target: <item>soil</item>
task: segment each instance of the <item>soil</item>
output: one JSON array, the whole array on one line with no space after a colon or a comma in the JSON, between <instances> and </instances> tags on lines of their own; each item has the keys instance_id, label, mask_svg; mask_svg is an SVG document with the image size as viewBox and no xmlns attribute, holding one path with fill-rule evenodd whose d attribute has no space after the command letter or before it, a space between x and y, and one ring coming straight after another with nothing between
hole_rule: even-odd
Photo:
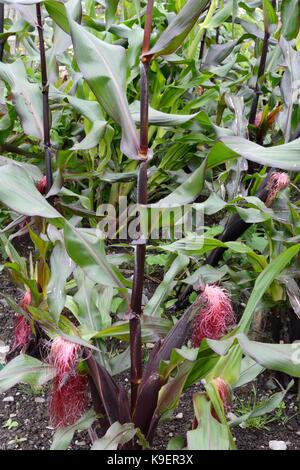
<instances>
[{"instance_id":1,"label":"soil","mask_svg":"<svg viewBox=\"0 0 300 470\"><path fill-rule=\"evenodd\" d=\"M299 414L297 413L296 398L295 394L288 394L284 402L285 408L279 418L271 422L266 424L267 429L234 427L232 430L237 449L242 450L269 450L269 440L285 441L288 450L300 450L300 423ZM168 442L173 436L184 436L187 431L191 429L193 417L192 399L193 393L197 392L197 386L194 386L184 394L177 409L174 413L174 417L159 426L154 443L155 449L165 449ZM249 397L252 393L253 387L253 381L252 384L247 385L236 390L234 394L231 411L236 415L240 415L241 406L248 403ZM256 398L259 402L265 399L272 393L275 393L278 389L270 391L267 387L271 377L269 373L265 372L254 382L256 391ZM274 417L275 412L268 414L269 418Z\"/></svg>"},{"instance_id":2,"label":"soil","mask_svg":"<svg viewBox=\"0 0 300 470\"><path fill-rule=\"evenodd\" d=\"M47 402L48 398L48 387L34 391L28 386L21 384L0 395L0 449L38 450L49 449L51 444L54 431L48 424ZM280 440L286 442L288 450L300 450L300 422L296 404L296 394L288 393L285 399L285 408L277 419L266 424L266 428L261 429L257 427L245 428L237 427L232 429L238 450L269 450L269 440ZM165 449L170 438L174 436L183 436L190 428L193 417L192 396L198 387L195 386L183 395L178 407L171 418L159 425L154 442L154 448L158 450ZM14 314L3 297L0 297L0 340L9 346L14 326ZM270 372L265 372L255 381L256 401L264 400L270 393L278 392L279 388L270 391ZM231 411L235 414L239 414L243 404L247 403L252 393L253 383L236 390ZM21 293L9 279L7 272L3 270L0 274L0 291L18 301L20 299ZM90 449L90 440L87 432L75 433L71 448L75 450L82 449ZM128 388L128 380L125 373L117 379ZM25 253L31 247L25 244L22 249ZM8 429L8 420L13 423L14 428ZM277 388L274 380L273 387Z\"/></svg>"}]
</instances>

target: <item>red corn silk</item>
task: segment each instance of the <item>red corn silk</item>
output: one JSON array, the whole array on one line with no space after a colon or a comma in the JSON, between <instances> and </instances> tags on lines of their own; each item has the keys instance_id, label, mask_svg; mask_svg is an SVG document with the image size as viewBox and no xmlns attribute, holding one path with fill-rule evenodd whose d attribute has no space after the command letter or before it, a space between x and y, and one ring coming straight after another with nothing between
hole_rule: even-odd
<instances>
[{"instance_id":1,"label":"red corn silk","mask_svg":"<svg viewBox=\"0 0 300 470\"><path fill-rule=\"evenodd\" d=\"M52 342L49 357L49 361L56 369L57 373L57 377L62 384L65 381L69 374L73 373L77 362L80 348L80 346L59 336L57 336Z\"/></svg>"},{"instance_id":2,"label":"red corn silk","mask_svg":"<svg viewBox=\"0 0 300 470\"><path fill-rule=\"evenodd\" d=\"M257 114L254 121L254 126L256 127L260 127L262 119L262 116L263 114L261 110L258 114L257 112Z\"/></svg>"},{"instance_id":3,"label":"red corn silk","mask_svg":"<svg viewBox=\"0 0 300 470\"><path fill-rule=\"evenodd\" d=\"M222 378L218 377L212 380L215 386L218 391L220 398L223 404L223 406L225 413L228 413L230 409L231 396L230 387ZM219 419L214 409L212 411L212 415L217 419Z\"/></svg>"},{"instance_id":4,"label":"red corn silk","mask_svg":"<svg viewBox=\"0 0 300 470\"><path fill-rule=\"evenodd\" d=\"M16 319L15 326L13 343L12 347L12 351L13 351L18 348L22 348L26 346L28 344L30 336L31 331L31 327L30 324L26 318L20 315L18 315Z\"/></svg>"},{"instance_id":5,"label":"red corn silk","mask_svg":"<svg viewBox=\"0 0 300 470\"><path fill-rule=\"evenodd\" d=\"M290 182L289 177L286 173L282 172L273 172L271 175L268 183L267 188L269 192L265 204L268 208L270 206L278 193L279 192L287 187L288 187Z\"/></svg>"},{"instance_id":6,"label":"red corn silk","mask_svg":"<svg viewBox=\"0 0 300 470\"><path fill-rule=\"evenodd\" d=\"M31 331L31 327L29 321L22 315L17 314L15 323L14 336L13 340L12 351L18 348L23 348L28 344ZM28 307L31 303L31 291L26 291L23 298L19 303L19 305L23 310L28 311Z\"/></svg>"},{"instance_id":7,"label":"red corn silk","mask_svg":"<svg viewBox=\"0 0 300 470\"><path fill-rule=\"evenodd\" d=\"M46 193L47 185L47 180L46 176L43 176L39 182L37 186L38 191L42 194L45 194Z\"/></svg>"},{"instance_id":8,"label":"red corn silk","mask_svg":"<svg viewBox=\"0 0 300 470\"><path fill-rule=\"evenodd\" d=\"M199 314L195 317L192 334L192 342L194 347L199 347L203 338L216 339L220 339L235 322L235 318L230 298L226 290L216 285L206 285L199 297L199 303L203 305L200 310Z\"/></svg>"},{"instance_id":9,"label":"red corn silk","mask_svg":"<svg viewBox=\"0 0 300 470\"><path fill-rule=\"evenodd\" d=\"M225 414L229 412L230 411L231 395L231 391L229 386L222 378L218 377L212 380L212 381L216 388L219 394L221 401L222 401ZM214 418L220 422L220 420L215 410L211 404L211 414ZM194 416L192 424L192 429L196 429L198 426L198 421L196 417L197 416ZM207 399L209 399L208 396Z\"/></svg>"},{"instance_id":10,"label":"red corn silk","mask_svg":"<svg viewBox=\"0 0 300 470\"><path fill-rule=\"evenodd\" d=\"M50 425L55 428L69 426L75 423L87 409L89 403L88 384L88 379L87 375L83 375L76 373L70 376L64 384L61 384L59 377L56 377L53 382L50 396L49 407Z\"/></svg>"},{"instance_id":11,"label":"red corn silk","mask_svg":"<svg viewBox=\"0 0 300 470\"><path fill-rule=\"evenodd\" d=\"M88 384L88 379L86 375L79 374L76 370L76 366L79 358L80 350L80 346L59 336L52 341L49 357L49 361L56 369L57 374L53 382L50 396L49 407L50 424L54 427L65 427L73 424L79 419L86 409L89 401Z\"/></svg>"},{"instance_id":12,"label":"red corn silk","mask_svg":"<svg viewBox=\"0 0 300 470\"><path fill-rule=\"evenodd\" d=\"M27 290L24 295L23 299L19 302L19 305L23 310L28 311L27 306L31 304L31 291Z\"/></svg>"}]
</instances>

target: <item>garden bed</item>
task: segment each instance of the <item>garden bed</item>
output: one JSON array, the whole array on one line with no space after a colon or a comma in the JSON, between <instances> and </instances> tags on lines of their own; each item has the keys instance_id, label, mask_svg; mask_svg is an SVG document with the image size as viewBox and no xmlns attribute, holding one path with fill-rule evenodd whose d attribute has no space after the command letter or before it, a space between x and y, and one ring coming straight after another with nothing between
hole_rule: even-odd
<instances>
[{"instance_id":1,"label":"garden bed","mask_svg":"<svg viewBox=\"0 0 300 470\"><path fill-rule=\"evenodd\" d=\"M49 449L51 444L54 431L48 424L48 412L47 408L48 394L48 386L35 392L28 386L21 384L0 395L0 449L27 449L40 450ZM233 433L238 450L268 450L270 440L280 440L286 442L288 450L300 450L300 421L297 415L296 396L288 393L285 400L285 408L281 408L280 413L272 412L273 421L264 423L261 419L251 423L253 427L249 428L236 427ZM187 430L191 429L191 424L193 417L192 395L197 389L197 385L183 395L179 405L172 418L165 422L160 424L154 443L154 449L165 449L167 444L171 437L179 435L184 436ZM0 339L6 344L10 344L13 332L14 322L14 313L8 306L4 298L0 298ZM253 384L241 388L235 393L232 410L235 414L246 409L253 389ZM267 388L270 381L270 373L265 373L255 382L256 390L256 399L260 401L267 397L271 391ZM19 292L3 270L0 274L1 282L1 290L16 300L20 297ZM72 444L72 450L89 449L91 443L87 432L75 434ZM125 374L118 378L125 386L129 382ZM24 241L23 250L30 249Z\"/></svg>"},{"instance_id":2,"label":"garden bed","mask_svg":"<svg viewBox=\"0 0 300 470\"><path fill-rule=\"evenodd\" d=\"M90 449L101 450L145 449L232 450L300 449L300 439L300 349L300 190L300 118L296 67L300 52L300 3L288 0L255 2L192 0L105 1L101 7L81 0L68 0L62 5L55 0L28 5L28 0L4 0L0 9L0 109L0 446L4 449ZM17 8L12 16L4 4ZM289 13L291 2L295 11L292 20Z\"/></svg>"}]
</instances>

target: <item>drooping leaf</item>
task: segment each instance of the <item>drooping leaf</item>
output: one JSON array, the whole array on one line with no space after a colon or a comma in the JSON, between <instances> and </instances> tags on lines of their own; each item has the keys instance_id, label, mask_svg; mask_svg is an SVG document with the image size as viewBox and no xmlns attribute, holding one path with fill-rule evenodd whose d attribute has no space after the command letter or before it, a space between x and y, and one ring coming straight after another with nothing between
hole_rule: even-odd
<instances>
[{"instance_id":1,"label":"drooping leaf","mask_svg":"<svg viewBox=\"0 0 300 470\"><path fill-rule=\"evenodd\" d=\"M234 48L237 44L237 41L231 40L233 41L229 41L224 44L218 44L210 46L202 66L204 70L212 66L216 66L221 64L226 57L232 52Z\"/></svg>"},{"instance_id":2,"label":"drooping leaf","mask_svg":"<svg viewBox=\"0 0 300 470\"><path fill-rule=\"evenodd\" d=\"M110 367L112 376L117 375L121 373L130 368L130 349L129 347L126 349L121 353L113 357L110 361Z\"/></svg>"},{"instance_id":3,"label":"drooping leaf","mask_svg":"<svg viewBox=\"0 0 300 470\"><path fill-rule=\"evenodd\" d=\"M47 201L40 193L37 189L32 179L24 169L16 165L7 165L0 167L0 198L1 202L16 212L29 216L39 216L47 218L61 218L61 216Z\"/></svg>"},{"instance_id":4,"label":"drooping leaf","mask_svg":"<svg viewBox=\"0 0 300 470\"><path fill-rule=\"evenodd\" d=\"M15 111L14 107L8 103L6 104L7 108L7 112L0 118L0 144L3 144L12 131L14 126L14 125L17 115ZM1 160L0 163L1 165Z\"/></svg>"},{"instance_id":5,"label":"drooping leaf","mask_svg":"<svg viewBox=\"0 0 300 470\"><path fill-rule=\"evenodd\" d=\"M203 210L205 215L212 215L218 212L226 207L226 202L215 193L211 193L210 195L204 202L200 203L194 203L193 206L197 211L198 209Z\"/></svg>"},{"instance_id":6,"label":"drooping leaf","mask_svg":"<svg viewBox=\"0 0 300 470\"><path fill-rule=\"evenodd\" d=\"M36 83L32 83L28 81L24 64L19 58L17 60L11 63L0 63L0 78L6 82L11 88L15 101L16 110L19 116L25 133L42 140L43 138L43 125L42 102L42 96L40 86Z\"/></svg>"},{"instance_id":7,"label":"drooping leaf","mask_svg":"<svg viewBox=\"0 0 300 470\"><path fill-rule=\"evenodd\" d=\"M300 343L286 344L275 344L263 343L249 340L246 335L240 333L236 336L244 353L249 356L265 368L282 372L294 377L300 378Z\"/></svg>"},{"instance_id":8,"label":"drooping leaf","mask_svg":"<svg viewBox=\"0 0 300 470\"><path fill-rule=\"evenodd\" d=\"M90 131L83 140L73 146L70 150L88 150L95 147L99 145L100 140L102 137L105 131L105 129L107 125L106 121L94 121L92 125L92 127Z\"/></svg>"},{"instance_id":9,"label":"drooping leaf","mask_svg":"<svg viewBox=\"0 0 300 470\"><path fill-rule=\"evenodd\" d=\"M123 23L124 24L111 25L108 29L108 31L120 38L124 39L128 39L129 36L132 31L130 28ZM97 31L105 31L106 29L106 23L103 21L84 15L83 18L83 25L88 27Z\"/></svg>"},{"instance_id":10,"label":"drooping leaf","mask_svg":"<svg viewBox=\"0 0 300 470\"><path fill-rule=\"evenodd\" d=\"M258 22L252 22L246 21L243 19L238 19L237 22L242 26L244 30L255 38L255 37L263 40L264 36L264 32L262 28L260 28L259 24L256 23Z\"/></svg>"},{"instance_id":11,"label":"drooping leaf","mask_svg":"<svg viewBox=\"0 0 300 470\"><path fill-rule=\"evenodd\" d=\"M54 101L58 103L62 103L62 100L66 100L77 112L81 114L92 122L96 121L103 121L103 113L99 104L97 101L87 100L80 98L64 93L60 90L51 85L49 89L49 98Z\"/></svg>"},{"instance_id":12,"label":"drooping leaf","mask_svg":"<svg viewBox=\"0 0 300 470\"><path fill-rule=\"evenodd\" d=\"M281 4L281 18L282 26L281 33L287 40L291 40L295 38L299 32L300 26L300 6L298 0L283 0Z\"/></svg>"},{"instance_id":13,"label":"drooping leaf","mask_svg":"<svg viewBox=\"0 0 300 470\"><path fill-rule=\"evenodd\" d=\"M76 431L83 431L88 430L93 423L97 418L95 411L92 409L87 412L74 424L70 426L64 428L60 428L55 432L51 446L49 450L66 450L69 446L71 442Z\"/></svg>"},{"instance_id":14,"label":"drooping leaf","mask_svg":"<svg viewBox=\"0 0 300 470\"><path fill-rule=\"evenodd\" d=\"M126 71L127 69L125 49L123 47L109 44L99 39L72 20L70 20L71 33L76 59L80 69L96 97L107 113L111 117L121 126L122 130L121 150L127 156L134 159L139 159L139 142L135 126L129 110L127 99L125 94L126 84Z\"/></svg>"},{"instance_id":15,"label":"drooping leaf","mask_svg":"<svg viewBox=\"0 0 300 470\"><path fill-rule=\"evenodd\" d=\"M3 393L20 382L28 384L32 386L38 386L40 387L48 381L53 379L56 374L56 370L52 366L46 365L37 359L30 356L21 354L9 362L0 372L0 392Z\"/></svg>"},{"instance_id":16,"label":"drooping leaf","mask_svg":"<svg viewBox=\"0 0 300 470\"><path fill-rule=\"evenodd\" d=\"M290 303L294 311L294 312L298 317L300 320L300 291L299 287L297 283L294 278L288 277L284 278L282 282L285 284L286 289Z\"/></svg>"},{"instance_id":17,"label":"drooping leaf","mask_svg":"<svg viewBox=\"0 0 300 470\"><path fill-rule=\"evenodd\" d=\"M207 167L209 168L213 168L224 163L229 160L238 158L238 154L227 146L225 145L221 142L217 142L212 148L207 158ZM229 133L232 133L231 129Z\"/></svg>"},{"instance_id":18,"label":"drooping leaf","mask_svg":"<svg viewBox=\"0 0 300 470\"><path fill-rule=\"evenodd\" d=\"M238 155L245 157L246 159L269 167L273 167L288 170L295 171L295 172L300 170L300 140L299 138L289 143L277 146L269 147L266 148L262 146L241 137L229 136L223 136L221 139L224 144Z\"/></svg>"},{"instance_id":19,"label":"drooping leaf","mask_svg":"<svg viewBox=\"0 0 300 470\"><path fill-rule=\"evenodd\" d=\"M77 265L79 265L91 280L104 285L112 286L122 288L124 286L116 274L116 268L110 266L106 259L101 242L97 237L92 238L87 236L82 230L75 227L70 223L66 221L65 223L64 232L66 248L69 255Z\"/></svg>"},{"instance_id":20,"label":"drooping leaf","mask_svg":"<svg viewBox=\"0 0 300 470\"><path fill-rule=\"evenodd\" d=\"M235 388L240 387L247 384L248 383L253 381L258 375L264 371L264 367L259 364L248 356L245 356L242 360L241 365L240 376L237 382L233 384L234 389Z\"/></svg>"},{"instance_id":21,"label":"drooping leaf","mask_svg":"<svg viewBox=\"0 0 300 470\"><path fill-rule=\"evenodd\" d=\"M142 341L148 343L157 341L164 338L170 330L172 326L172 322L165 318L159 318L143 314L141 321L142 337ZM129 341L130 332L129 323L128 321L123 321L121 322L116 322L111 326L107 328L100 330L95 336L95 338L99 338L114 337L119 339L123 341Z\"/></svg>"},{"instance_id":22,"label":"drooping leaf","mask_svg":"<svg viewBox=\"0 0 300 470\"><path fill-rule=\"evenodd\" d=\"M156 203L150 205L151 208L159 207L163 207L181 205L187 204L195 200L195 199L202 191L204 185L206 168L207 163L206 158L199 167L194 172L190 174L186 181L185 181L174 191L167 196Z\"/></svg>"},{"instance_id":23,"label":"drooping leaf","mask_svg":"<svg viewBox=\"0 0 300 470\"><path fill-rule=\"evenodd\" d=\"M248 257L257 261L261 263L261 259L259 255L253 251L250 247L245 244L236 241L230 242L223 242L215 238L207 238L202 235L190 234L185 238L177 240L171 244L162 246L165 251L175 252L179 251L187 255L201 255L211 251L217 248L228 248L234 252L241 253L246 253Z\"/></svg>"},{"instance_id":24,"label":"drooping leaf","mask_svg":"<svg viewBox=\"0 0 300 470\"><path fill-rule=\"evenodd\" d=\"M225 266L220 267L222 268L217 269L209 265L204 265L199 268L195 271L191 275L184 279L184 282L191 285L198 284L198 285L202 283L205 284L215 283L221 280L226 274L229 269Z\"/></svg>"},{"instance_id":25,"label":"drooping leaf","mask_svg":"<svg viewBox=\"0 0 300 470\"><path fill-rule=\"evenodd\" d=\"M129 441L135 436L136 430L133 423L129 423L121 424L118 422L114 422L110 427L106 433L103 437L96 440L92 446L91 450L116 450L120 444L121 445L125 444Z\"/></svg>"},{"instance_id":26,"label":"drooping leaf","mask_svg":"<svg viewBox=\"0 0 300 470\"><path fill-rule=\"evenodd\" d=\"M174 52L177 48L181 46L184 40L195 24L197 20L208 4L208 0L188 0L179 13L170 23L166 30L161 35L154 46L146 53L144 55L148 57L151 57L159 55L168 55Z\"/></svg>"},{"instance_id":27,"label":"drooping leaf","mask_svg":"<svg viewBox=\"0 0 300 470\"><path fill-rule=\"evenodd\" d=\"M180 114L172 114L164 113L149 106L149 123L155 125L165 127L173 127L181 125L186 123L194 119L199 113L195 113L190 115ZM131 114L133 118L136 123L140 123L140 102L135 100L129 107Z\"/></svg>"},{"instance_id":28,"label":"drooping leaf","mask_svg":"<svg viewBox=\"0 0 300 470\"><path fill-rule=\"evenodd\" d=\"M2 34L6 35L6 32L7 34L6 38L10 36L9 32L13 32L14 31L17 33L21 32L24 26L25 25L26 25L28 29L28 24L33 25L31 26L36 27L37 23L36 9L36 5L32 4L32 5L27 4L27 5L19 3L16 3L10 7L14 9L20 13L21 18L12 24L12 25L9 29L7 33L7 31ZM23 27L22 29L22 24L23 22Z\"/></svg>"},{"instance_id":29,"label":"drooping leaf","mask_svg":"<svg viewBox=\"0 0 300 470\"><path fill-rule=\"evenodd\" d=\"M188 176L186 180L167 196L159 200L159 202L140 206L140 211L141 231L147 238L149 230L151 230L151 235L154 239L160 227L168 232L167 238L171 238L169 234L173 231L176 239L182 236L183 226L187 230L192 230L192 206L186 206L191 202L202 192L205 179L206 165L206 158L197 169ZM148 221L151 217L151 226L149 227ZM198 212L201 218L201 211Z\"/></svg>"},{"instance_id":30,"label":"drooping leaf","mask_svg":"<svg viewBox=\"0 0 300 470\"><path fill-rule=\"evenodd\" d=\"M40 169L35 165L22 161L12 160L14 159L8 157L0 156L0 167L8 165L15 165L24 169L37 184L41 179L43 175Z\"/></svg>"}]
</instances>

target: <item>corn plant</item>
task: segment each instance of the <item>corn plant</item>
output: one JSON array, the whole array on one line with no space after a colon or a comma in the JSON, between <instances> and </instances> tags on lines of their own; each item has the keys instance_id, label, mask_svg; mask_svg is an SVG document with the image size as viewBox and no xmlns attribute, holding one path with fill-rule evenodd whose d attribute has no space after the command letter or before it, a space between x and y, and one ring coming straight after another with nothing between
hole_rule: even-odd
<instances>
[{"instance_id":1,"label":"corn plant","mask_svg":"<svg viewBox=\"0 0 300 470\"><path fill-rule=\"evenodd\" d=\"M300 378L300 369L293 337L289 344L263 343L248 338L257 308L264 302L285 302L287 297L297 315L298 284L299 222L298 204L287 196L291 183L297 185L299 167L297 127L298 105L294 96L299 24L288 19L286 1L282 4L280 28L276 6L266 0L258 7L237 2L244 15L238 17L234 1L189 0L185 2L141 2L105 2L105 9L87 3L83 12L80 0L31 2L17 3L27 20L1 34L3 54L0 75L6 87L7 115L0 134L2 151L7 153L0 168L0 200L11 212L12 220L0 233L7 260L4 265L24 291L20 301L6 297L16 315L15 334L7 364L0 373L0 392L22 381L38 387L49 382L49 423L56 429L52 449L68 448L76 429L89 429L93 449L143 449L152 447L159 422L176 408L183 392L194 383L199 387L193 398L194 418L191 428L179 443L182 449L236 449L231 429L250 417L229 418L231 391L250 382L266 368ZM201 235L187 229L182 238L154 242L144 235L145 214L163 204L192 204L194 210L211 216L226 210L229 216L222 234L219 225L207 227ZM132 243L124 242L127 252L114 253L121 243L122 211L118 209L113 241L106 244L98 225L104 216L96 210L104 202L116 207L119 196L127 196L139 205L140 215L136 227L137 237ZM145 280L150 257L167 265L162 280L149 299L145 300ZM11 53L9 38L16 35L22 39L23 48L33 56L39 68L29 65L25 54L16 59ZM28 234L35 250L27 261L19 254L13 241ZM283 399L291 384L261 406L260 414L275 408ZM241 285L247 301L244 311L237 314L233 299ZM255 247L249 233L257 223L263 232ZM130 370L130 390L120 383L119 374ZM132 277L123 268L124 263L130 264ZM48 39L51 19L53 40ZM263 30L255 26L255 19L261 22ZM156 229L163 230L163 224L158 220ZM237 267L227 265L238 258ZM179 442L169 441L170 450ZM246 41L254 43L250 53ZM282 56L286 60L283 72L281 66ZM27 21L34 11L34 22ZM13 0L3 2L14 6Z\"/></svg>"}]
</instances>

